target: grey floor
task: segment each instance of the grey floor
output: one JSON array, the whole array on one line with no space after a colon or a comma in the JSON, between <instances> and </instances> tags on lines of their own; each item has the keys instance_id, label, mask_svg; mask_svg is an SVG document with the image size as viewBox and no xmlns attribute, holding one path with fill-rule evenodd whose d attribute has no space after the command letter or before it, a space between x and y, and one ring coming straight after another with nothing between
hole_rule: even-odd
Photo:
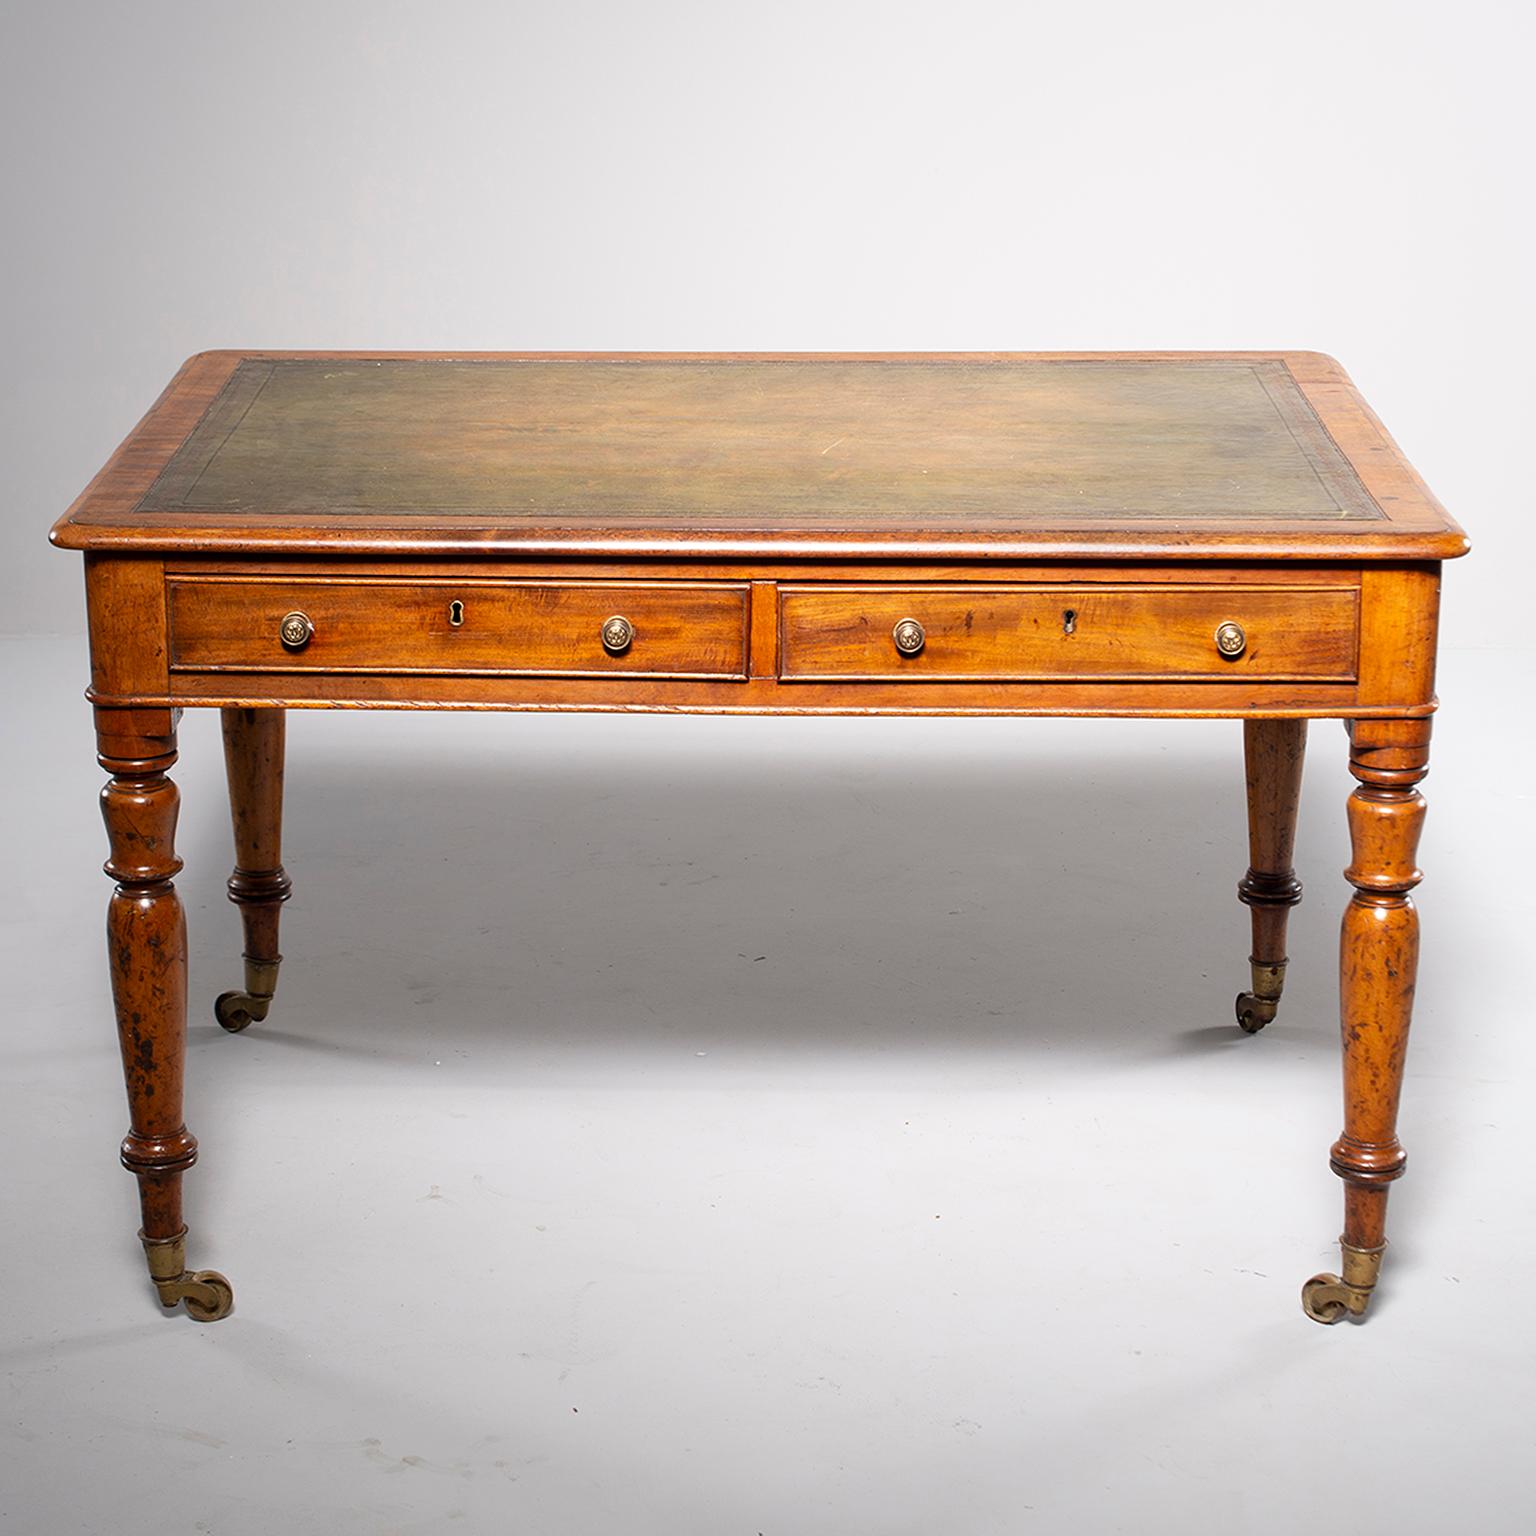
<instances>
[{"instance_id":1,"label":"grey floor","mask_svg":"<svg viewBox=\"0 0 1536 1536\"><path fill-rule=\"evenodd\" d=\"M183 726L183 851L193 954L189 1113L204 1159L187 1181L194 1259L231 1274L238 1310L214 1327L160 1314L143 1275L131 1182L114 1161L125 1119L100 938L106 892L81 642L56 639L0 648L9 727L3 973L7 980L0 1522L23 1533L559 1533L970 1536L1039 1532L1530 1532L1536 1336L1528 1164L1532 803L1519 774L1530 727L1506 709L1521 670L1493 653L1447 656L1424 854L1425 957L1402 1123L1412 1169L1393 1197L1395 1244L1370 1323L1324 1330L1299 1312L1300 1280L1334 1261L1340 1198L1325 1152L1339 1125L1334 979L1348 781L1339 726L1314 726L1297 862L1309 895L1293 920L1291 985L1279 1023L1249 1040L1230 1021L1246 953L1239 727L1225 723L823 721L298 713L290 719L286 966L271 1022L234 1039L211 1023L211 998L238 977L216 717L190 714Z\"/></svg>"}]
</instances>

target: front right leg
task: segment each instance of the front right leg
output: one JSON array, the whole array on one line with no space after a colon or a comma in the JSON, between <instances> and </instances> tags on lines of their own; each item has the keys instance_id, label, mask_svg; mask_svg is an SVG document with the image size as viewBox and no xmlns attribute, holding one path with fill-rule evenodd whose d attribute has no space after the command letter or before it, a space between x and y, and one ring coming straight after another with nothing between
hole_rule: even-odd
<instances>
[{"instance_id":1,"label":"front right leg","mask_svg":"<svg viewBox=\"0 0 1536 1536\"><path fill-rule=\"evenodd\" d=\"M98 762L112 774L100 796L111 853L104 869L117 883L109 905L107 926L110 972L130 1113L130 1127L120 1149L123 1164L138 1180L143 1225L139 1234L161 1303L169 1309L180 1303L199 1321L214 1321L232 1310L232 1290L225 1277L214 1271L189 1272L185 1265L186 1227L182 1218L181 1179L197 1158L197 1143L182 1119L186 1026L187 950L184 913L172 879L182 866L173 846L180 794L166 774L177 758L173 718L169 711L97 709Z\"/></svg>"},{"instance_id":2,"label":"front right leg","mask_svg":"<svg viewBox=\"0 0 1536 1536\"><path fill-rule=\"evenodd\" d=\"M1345 876L1354 888L1341 929L1340 998L1344 1088L1344 1129L1331 1151L1331 1167L1346 1183L1341 1273L1315 1275L1303 1288L1303 1310L1317 1322L1328 1323L1365 1315L1375 1287L1386 1244L1385 1221L1389 1187L1403 1173L1406 1157L1396 1130L1419 955L1419 921L1410 893L1421 880L1416 854L1426 805L1416 786L1428 773L1430 720L1358 720L1351 725L1350 771L1358 782L1347 804L1353 856Z\"/></svg>"}]
</instances>

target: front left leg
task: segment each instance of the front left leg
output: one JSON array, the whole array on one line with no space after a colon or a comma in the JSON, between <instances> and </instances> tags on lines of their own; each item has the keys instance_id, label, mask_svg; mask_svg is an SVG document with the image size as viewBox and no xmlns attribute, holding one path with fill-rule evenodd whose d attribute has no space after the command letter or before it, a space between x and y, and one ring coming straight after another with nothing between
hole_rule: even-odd
<instances>
[{"instance_id":1,"label":"front left leg","mask_svg":"<svg viewBox=\"0 0 1536 1536\"><path fill-rule=\"evenodd\" d=\"M161 1303L169 1309L180 1303L200 1322L223 1318L232 1308L232 1290L224 1276L214 1271L188 1272L185 1263L186 1227L182 1218L181 1179L197 1158L197 1144L182 1118L186 1033L187 945L183 910L172 879L182 866L173 846L180 794L166 773L177 757L170 712L101 710L97 712L98 760L111 774L100 799L111 851L104 869L117 883L109 905L107 929L111 980L130 1112L130 1128L121 1146L122 1163L138 1180L143 1225L139 1234Z\"/></svg>"},{"instance_id":2,"label":"front left leg","mask_svg":"<svg viewBox=\"0 0 1536 1536\"><path fill-rule=\"evenodd\" d=\"M1303 1310L1317 1322L1334 1323L1346 1315L1363 1317L1374 1289L1386 1244L1385 1223L1389 1186L1402 1174L1407 1157L1395 1133L1419 955L1419 918L1409 894L1422 878L1415 859L1426 805L1416 787L1428 772L1429 719L1355 722L1351 729L1350 770L1359 782L1347 805L1353 855L1346 877L1355 888L1341 930L1341 1019L1345 1108L1343 1133L1331 1149L1331 1167L1345 1182L1345 1223L1341 1239L1342 1273L1316 1275L1303 1286Z\"/></svg>"}]
</instances>

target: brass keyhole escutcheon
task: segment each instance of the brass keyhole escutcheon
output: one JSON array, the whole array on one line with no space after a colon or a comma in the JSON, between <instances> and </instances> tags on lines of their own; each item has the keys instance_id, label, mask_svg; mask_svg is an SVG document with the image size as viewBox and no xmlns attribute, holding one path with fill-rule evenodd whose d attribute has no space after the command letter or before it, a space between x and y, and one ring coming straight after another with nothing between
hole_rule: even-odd
<instances>
[{"instance_id":1,"label":"brass keyhole escutcheon","mask_svg":"<svg viewBox=\"0 0 1536 1536\"><path fill-rule=\"evenodd\" d=\"M1241 656L1246 648L1246 635L1241 625L1235 622L1229 621L1220 625L1215 633L1215 641L1217 649L1222 656L1231 659Z\"/></svg>"},{"instance_id":2,"label":"brass keyhole escutcheon","mask_svg":"<svg viewBox=\"0 0 1536 1536\"><path fill-rule=\"evenodd\" d=\"M915 656L924 648L926 636L922 624L913 618L904 618L895 625L892 633L895 646L902 655Z\"/></svg>"},{"instance_id":3,"label":"brass keyhole escutcheon","mask_svg":"<svg viewBox=\"0 0 1536 1536\"><path fill-rule=\"evenodd\" d=\"M601 632L601 642L604 648L609 654L617 656L626 652L633 643L635 633L633 624L621 614L611 617L604 622Z\"/></svg>"},{"instance_id":4,"label":"brass keyhole escutcheon","mask_svg":"<svg viewBox=\"0 0 1536 1536\"><path fill-rule=\"evenodd\" d=\"M449 605L449 622L452 627L459 627L463 625L465 615L463 602L459 600L452 600Z\"/></svg>"},{"instance_id":5,"label":"brass keyhole escutcheon","mask_svg":"<svg viewBox=\"0 0 1536 1536\"><path fill-rule=\"evenodd\" d=\"M1071 637L1075 632L1078 615L1075 609L1067 608L1063 613L1063 634Z\"/></svg>"},{"instance_id":6,"label":"brass keyhole escutcheon","mask_svg":"<svg viewBox=\"0 0 1536 1536\"><path fill-rule=\"evenodd\" d=\"M308 645L315 632L315 626L307 615L298 610L285 615L280 622L279 635L282 645L287 649L294 652L301 651Z\"/></svg>"}]
</instances>

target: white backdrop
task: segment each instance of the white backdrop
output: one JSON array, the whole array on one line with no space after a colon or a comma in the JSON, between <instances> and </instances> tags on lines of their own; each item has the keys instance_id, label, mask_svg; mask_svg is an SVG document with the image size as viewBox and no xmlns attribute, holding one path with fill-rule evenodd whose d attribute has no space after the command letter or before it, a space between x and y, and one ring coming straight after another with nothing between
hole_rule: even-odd
<instances>
[{"instance_id":1,"label":"white backdrop","mask_svg":"<svg viewBox=\"0 0 1536 1536\"><path fill-rule=\"evenodd\" d=\"M1536 806L1516 771L1529 753L1531 492L1532 8L1522 3L876 4L13 3L0 18L1 717L13 734L0 950L8 1031L0 1109L14 1164L1 1205L0 1530L320 1536L462 1530L521 1536L1017 1536L1020 1531L1285 1536L1347 1518L1362 1532L1528 1534L1535 1238L1528 1211L1531 884L1508 876L1536 840ZM187 1182L192 1262L228 1269L237 1311L211 1329L159 1316L142 1270L131 1180L114 1165L124 1114L100 934L104 900L78 559L48 549L46 530L189 353L209 346L618 349L1315 348L1338 355L1475 544L1449 574L1423 888L1424 947L1388 1265L1366 1326L1319 1329L1300 1316L1301 1279L1336 1264L1340 1193L1325 1156L1339 1125L1335 963L1348 776L1338 727L1314 726L1296 857L1304 883L1281 1018L1249 1040L1230 1017L1247 956L1240 734L1234 723L292 714L282 984L269 1022L228 1038L209 1011L239 969L216 719L189 711L178 769L192 974L188 1115L204 1154Z\"/></svg>"}]
</instances>

